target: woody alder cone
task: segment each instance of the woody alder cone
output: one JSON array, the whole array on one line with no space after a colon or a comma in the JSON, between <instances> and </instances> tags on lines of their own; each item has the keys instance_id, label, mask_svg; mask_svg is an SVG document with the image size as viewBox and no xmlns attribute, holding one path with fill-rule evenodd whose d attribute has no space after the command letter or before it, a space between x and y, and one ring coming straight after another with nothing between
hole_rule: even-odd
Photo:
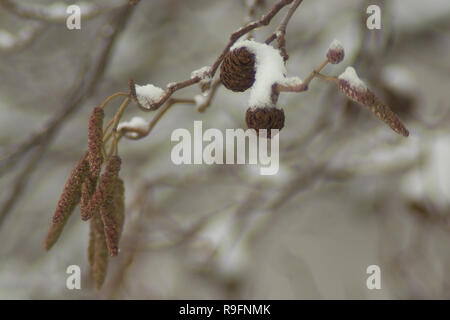
<instances>
[{"instance_id":1,"label":"woody alder cone","mask_svg":"<svg viewBox=\"0 0 450 320\"><path fill-rule=\"evenodd\" d=\"M263 108L257 108L253 109L251 108L247 109L245 118L248 128L256 130L259 135L259 129L267 129L267 137L271 139L271 129L276 129L281 130L284 126L285 117L283 109L278 109L274 107L265 107Z\"/></svg>"},{"instance_id":2,"label":"woody alder cone","mask_svg":"<svg viewBox=\"0 0 450 320\"><path fill-rule=\"evenodd\" d=\"M255 80L255 54L251 53L246 47L240 47L227 53L221 65L220 72L220 79L224 86L230 90L237 92L243 92L252 86Z\"/></svg>"}]
</instances>

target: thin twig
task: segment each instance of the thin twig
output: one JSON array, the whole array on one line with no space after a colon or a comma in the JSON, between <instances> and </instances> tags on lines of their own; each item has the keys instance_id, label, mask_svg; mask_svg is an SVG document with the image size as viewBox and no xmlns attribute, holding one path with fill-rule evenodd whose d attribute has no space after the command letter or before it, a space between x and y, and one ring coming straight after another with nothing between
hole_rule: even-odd
<instances>
[{"instance_id":1,"label":"thin twig","mask_svg":"<svg viewBox=\"0 0 450 320\"><path fill-rule=\"evenodd\" d=\"M273 40L277 39L278 45L278 46L285 61L287 61L289 57L287 53L286 46L286 41L285 39L287 27L290 20L297 9L303 1L304 0L295 0L285 17L283 19L276 31L270 36L266 39L265 43L268 44L272 42Z\"/></svg>"},{"instance_id":2,"label":"thin twig","mask_svg":"<svg viewBox=\"0 0 450 320\"><path fill-rule=\"evenodd\" d=\"M178 99L172 98L167 102L165 106L158 111L151 121L146 129L143 129L125 126L121 128L119 132L120 135L119 140L123 136L128 139L137 140L148 136L155 126L166 112L175 104L179 103L188 104L195 104L195 100L191 99ZM134 135L127 135L127 133L134 133Z\"/></svg>"}]
</instances>

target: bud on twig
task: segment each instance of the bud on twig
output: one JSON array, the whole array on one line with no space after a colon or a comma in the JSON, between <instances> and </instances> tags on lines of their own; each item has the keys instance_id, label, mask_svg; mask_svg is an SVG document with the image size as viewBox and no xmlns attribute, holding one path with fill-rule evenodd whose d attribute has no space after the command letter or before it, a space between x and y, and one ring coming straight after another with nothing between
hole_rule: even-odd
<instances>
[{"instance_id":1,"label":"bud on twig","mask_svg":"<svg viewBox=\"0 0 450 320\"><path fill-rule=\"evenodd\" d=\"M49 250L57 240L61 233L68 219L79 202L81 195L81 186L88 173L88 165L85 154L77 163L72 170L57 204L57 206L52 219L52 224L46 237L44 245L46 250Z\"/></svg>"},{"instance_id":2,"label":"bud on twig","mask_svg":"<svg viewBox=\"0 0 450 320\"><path fill-rule=\"evenodd\" d=\"M345 55L343 46L342 45L338 40L334 40L331 44L329 48L326 56L328 60L331 64L337 64L341 62L344 58Z\"/></svg>"}]
</instances>

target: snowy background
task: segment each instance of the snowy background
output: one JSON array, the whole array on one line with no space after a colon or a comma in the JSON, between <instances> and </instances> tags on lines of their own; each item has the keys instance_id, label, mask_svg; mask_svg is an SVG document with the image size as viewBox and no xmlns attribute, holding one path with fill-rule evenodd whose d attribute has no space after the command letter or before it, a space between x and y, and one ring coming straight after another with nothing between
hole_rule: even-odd
<instances>
[{"instance_id":1,"label":"snowy background","mask_svg":"<svg viewBox=\"0 0 450 320\"><path fill-rule=\"evenodd\" d=\"M99 292L92 287L87 259L88 224L80 221L77 208L53 250L45 252L42 245L60 192L73 164L86 148L87 120L92 108L116 91L126 91L128 78L164 88L170 82L188 79L192 71L213 63L228 41L229 35L243 24L247 16L245 0L142 0L113 46L111 58L93 93L69 114L57 129L42 156L38 158L32 170L25 170L46 140L7 164L5 158L11 148L38 132L66 105L86 61L95 51L96 46L110 29L108 12L82 22L82 30L68 31L63 21L43 22L19 17L0 6L0 239L0 299L146 298L235 299L377 299L450 298L450 279L446 276L450 267L450 2L446 0L403 0L381 1L337 0L305 0L293 17L287 30L288 76L306 77L324 58L331 40L338 39L347 50L343 63L327 66L322 73L337 76L352 64L366 84L398 114L411 133L407 140L394 132L364 109L341 96L334 86L314 79L307 93L282 93L278 105L284 108L287 120L280 136L280 172L274 176L259 176L257 168L246 166L174 166L170 159L170 133L177 128L193 129L193 120L203 120L205 128L244 128L248 93L236 94L221 87L208 111L199 114L191 105L174 105L149 136L141 141L121 141L120 148L126 191L126 222L119 256L111 260L104 287ZM366 7L374 3L382 7L382 29L376 32L365 29ZM83 274L82 290L67 290L65 285L67 265L80 265ZM381 290L366 289L366 267L375 264L381 266ZM255 31L255 39L261 41L273 32L286 12L284 8L269 26ZM135 115L150 120L154 113L144 113L134 106L128 109L123 119L130 121ZM192 98L201 91L197 85L176 93L175 97ZM256 18L268 11L275 1L266 0L264 8L257 7ZM25 6L32 4L54 5L55 1L14 1ZM21 41L30 37L29 32L37 32L31 41ZM91 1L102 5L109 1Z\"/></svg>"}]
</instances>

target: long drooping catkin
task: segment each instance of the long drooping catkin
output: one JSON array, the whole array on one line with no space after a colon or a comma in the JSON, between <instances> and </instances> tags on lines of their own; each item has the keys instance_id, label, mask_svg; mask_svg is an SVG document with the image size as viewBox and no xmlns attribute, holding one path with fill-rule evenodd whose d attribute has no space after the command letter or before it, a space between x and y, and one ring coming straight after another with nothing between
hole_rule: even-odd
<instances>
[{"instance_id":1,"label":"long drooping catkin","mask_svg":"<svg viewBox=\"0 0 450 320\"><path fill-rule=\"evenodd\" d=\"M96 107L91 114L89 121L88 130L88 158L90 169L90 173L92 177L98 177L100 174L103 161L102 149L103 141L103 126L104 112L102 108Z\"/></svg>"},{"instance_id":2,"label":"long drooping catkin","mask_svg":"<svg viewBox=\"0 0 450 320\"><path fill-rule=\"evenodd\" d=\"M84 155L73 168L67 181L57 204L57 206L52 219L52 224L44 242L44 246L46 250L50 250L59 237L68 219L79 202L81 197L81 186L88 173L88 164L86 159L86 155Z\"/></svg>"},{"instance_id":3,"label":"long drooping catkin","mask_svg":"<svg viewBox=\"0 0 450 320\"><path fill-rule=\"evenodd\" d=\"M88 174L82 186L81 201L80 208L81 216L82 220L87 220L92 217L95 213L89 209L89 203L95 191L97 183L97 179L95 177L95 179L89 174Z\"/></svg>"},{"instance_id":4,"label":"long drooping catkin","mask_svg":"<svg viewBox=\"0 0 450 320\"><path fill-rule=\"evenodd\" d=\"M86 208L86 212L88 215L84 217L88 219L99 212L103 202L107 194L113 190L118 173L120 169L121 161L119 156L112 156L107 162L103 173L100 178L97 188L91 198Z\"/></svg>"},{"instance_id":5,"label":"long drooping catkin","mask_svg":"<svg viewBox=\"0 0 450 320\"><path fill-rule=\"evenodd\" d=\"M125 216L125 192L124 183L122 179L121 178L117 178L114 196L114 216L116 223L118 232L119 240L121 235L123 227Z\"/></svg>"},{"instance_id":6,"label":"long drooping catkin","mask_svg":"<svg viewBox=\"0 0 450 320\"><path fill-rule=\"evenodd\" d=\"M99 289L103 285L107 270L108 264L108 250L105 237L103 223L99 215L94 215L91 221L91 228L93 228L93 249L89 251L88 256L92 261L92 276L96 285L96 288Z\"/></svg>"},{"instance_id":7,"label":"long drooping catkin","mask_svg":"<svg viewBox=\"0 0 450 320\"><path fill-rule=\"evenodd\" d=\"M98 178L100 174L103 161L102 149L103 141L103 126L104 112L102 108L96 107L91 114L88 127L88 151L89 173L88 177L83 184L82 188L81 209L81 216L83 220L87 220L96 213L89 211L88 205L91 198L95 191Z\"/></svg>"},{"instance_id":8,"label":"long drooping catkin","mask_svg":"<svg viewBox=\"0 0 450 320\"><path fill-rule=\"evenodd\" d=\"M92 270L92 274L97 288L101 287L104 281L106 275L108 260L108 252L104 225L100 215L95 215L90 221L90 235L88 249L88 260ZM114 215L118 237L120 237L121 232L124 219L124 186L123 181L119 178L117 178L115 183L114 194Z\"/></svg>"},{"instance_id":9,"label":"long drooping catkin","mask_svg":"<svg viewBox=\"0 0 450 320\"><path fill-rule=\"evenodd\" d=\"M394 131L406 137L409 137L409 132L393 111L389 107L383 103L377 98L373 92L366 88L362 89L354 86L347 80L339 79L338 87L340 91L353 100L369 108L370 111L378 118L382 121L389 125Z\"/></svg>"},{"instance_id":10,"label":"long drooping catkin","mask_svg":"<svg viewBox=\"0 0 450 320\"><path fill-rule=\"evenodd\" d=\"M96 233L95 220L91 218L90 223L89 237L88 248L88 261L90 266L93 267L94 263L95 255L95 245Z\"/></svg>"}]
</instances>

